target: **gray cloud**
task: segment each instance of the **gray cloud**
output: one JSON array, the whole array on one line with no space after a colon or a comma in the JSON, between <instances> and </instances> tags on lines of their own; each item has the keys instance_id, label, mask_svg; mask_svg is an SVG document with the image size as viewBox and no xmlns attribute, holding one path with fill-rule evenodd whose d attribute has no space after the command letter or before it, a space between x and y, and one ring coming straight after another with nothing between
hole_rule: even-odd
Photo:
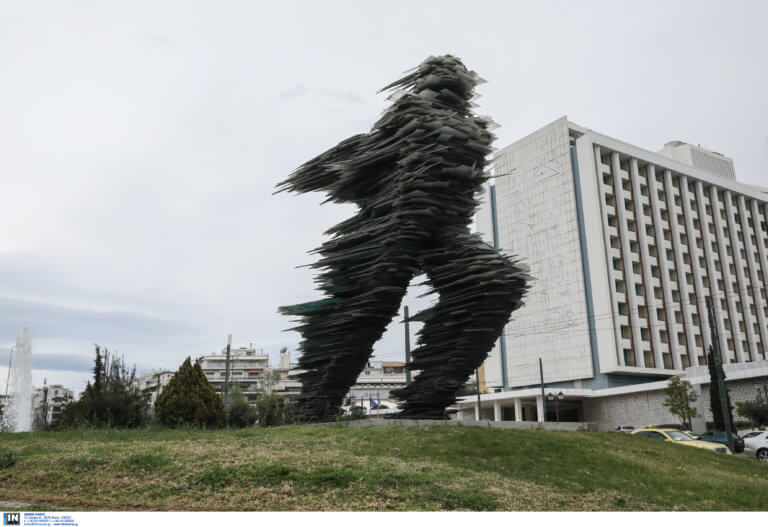
<instances>
[{"instance_id":1,"label":"gray cloud","mask_svg":"<svg viewBox=\"0 0 768 527\"><path fill-rule=\"evenodd\" d=\"M0 6L0 144L4 145L0 161L0 346L11 345L21 324L31 324L35 353L89 355L93 341L115 348L143 367L177 367L185 357L218 351L230 332L239 346L252 342L275 356L284 344L295 350L297 335L282 332L293 324L276 307L317 298L310 269L295 267L314 260L305 253L321 244L323 231L352 214L353 206L319 205L323 196L272 196L273 187L295 167L344 138L369 129L386 102L376 91L432 53L456 53L490 82L481 87L480 110L501 124L497 146L504 146L564 114L576 122L652 150L675 138L705 145L734 157L740 181L765 185L768 72L756 65L764 63L763 21L768 18L768 4L759 1L728 4L712 1L620 3L590 2L484 2L470 7L461 1L364 3L357 2L229 3L227 8L196 0L85 3L3 2ZM376 348L378 356L402 357L402 327L394 323ZM60 375L82 385L87 375ZM412 309L429 301L407 297Z\"/></svg>"},{"instance_id":2,"label":"gray cloud","mask_svg":"<svg viewBox=\"0 0 768 527\"><path fill-rule=\"evenodd\" d=\"M193 330L191 326L179 322L159 319L141 314L111 311L101 311L74 308L24 300L0 297L0 334L13 334L21 327L35 320L34 333L36 338L52 339L91 339L95 342L100 342L130 339L138 343L149 343L160 337L173 337Z\"/></svg>"}]
</instances>

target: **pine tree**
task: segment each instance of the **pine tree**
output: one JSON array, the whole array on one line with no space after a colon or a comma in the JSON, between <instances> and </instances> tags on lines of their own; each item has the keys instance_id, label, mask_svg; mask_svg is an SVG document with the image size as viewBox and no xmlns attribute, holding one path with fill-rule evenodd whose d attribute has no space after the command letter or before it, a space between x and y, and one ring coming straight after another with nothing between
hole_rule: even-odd
<instances>
[{"instance_id":1,"label":"pine tree","mask_svg":"<svg viewBox=\"0 0 768 527\"><path fill-rule=\"evenodd\" d=\"M161 393L155 403L155 413L158 419L166 425L176 427L186 424L214 428L223 426L225 419L225 412L222 400L207 380L198 362L193 366L189 356L180 367L165 389Z\"/></svg>"},{"instance_id":2,"label":"pine tree","mask_svg":"<svg viewBox=\"0 0 768 527\"><path fill-rule=\"evenodd\" d=\"M719 386L717 379L717 369L719 369L722 377L725 381L725 375L722 366L719 362L715 361L713 350L711 346L708 355L708 367L710 378L709 391L710 389L710 406L713 416L713 424L715 430L725 430L725 426L720 395ZM725 388L726 398L728 407L730 422L733 423L733 407L731 404L729 391L726 384Z\"/></svg>"},{"instance_id":3,"label":"pine tree","mask_svg":"<svg viewBox=\"0 0 768 527\"><path fill-rule=\"evenodd\" d=\"M135 383L135 366L129 370L123 357L110 359L109 351L96 345L93 372L93 383L88 382L78 401L68 404L54 425L59 428L69 428L83 426L137 427L142 425L146 419L144 399Z\"/></svg>"},{"instance_id":4,"label":"pine tree","mask_svg":"<svg viewBox=\"0 0 768 527\"><path fill-rule=\"evenodd\" d=\"M104 374L105 370L103 359L100 348L97 344L95 347L95 357L93 371L94 378L93 389L96 396L100 395L102 391Z\"/></svg>"}]
</instances>

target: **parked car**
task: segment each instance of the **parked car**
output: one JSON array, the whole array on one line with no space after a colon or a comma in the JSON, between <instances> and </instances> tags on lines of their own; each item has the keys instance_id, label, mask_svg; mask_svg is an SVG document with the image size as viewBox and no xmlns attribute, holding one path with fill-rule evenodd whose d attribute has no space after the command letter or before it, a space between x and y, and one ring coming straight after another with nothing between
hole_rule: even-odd
<instances>
[{"instance_id":1,"label":"parked car","mask_svg":"<svg viewBox=\"0 0 768 527\"><path fill-rule=\"evenodd\" d=\"M671 425L662 424L658 425L649 425L644 428L651 429L667 429L678 430L683 432L690 436L694 439L698 439L698 435L694 434L691 430L685 429L680 425Z\"/></svg>"},{"instance_id":2,"label":"parked car","mask_svg":"<svg viewBox=\"0 0 768 527\"><path fill-rule=\"evenodd\" d=\"M636 435L640 436L669 441L688 446L705 449L724 454L731 454L729 448L715 443L698 440L679 430L668 428L647 428L632 432L632 435Z\"/></svg>"},{"instance_id":3,"label":"parked car","mask_svg":"<svg viewBox=\"0 0 768 527\"><path fill-rule=\"evenodd\" d=\"M744 454L748 457L753 457L759 460L768 462L768 431L753 431L745 435L744 441L745 445Z\"/></svg>"},{"instance_id":4,"label":"parked car","mask_svg":"<svg viewBox=\"0 0 768 527\"><path fill-rule=\"evenodd\" d=\"M699 440L716 443L728 446L727 434L723 431L708 431L699 436ZM735 432L733 433L734 445L734 450L737 454L743 452L745 448L744 440Z\"/></svg>"},{"instance_id":5,"label":"parked car","mask_svg":"<svg viewBox=\"0 0 768 527\"><path fill-rule=\"evenodd\" d=\"M767 431L765 430L754 429L750 430L743 430L738 432L739 436L745 441L750 438L755 437Z\"/></svg>"},{"instance_id":6,"label":"parked car","mask_svg":"<svg viewBox=\"0 0 768 527\"><path fill-rule=\"evenodd\" d=\"M627 434L631 434L635 429L635 427L633 426L620 426L613 430L615 432Z\"/></svg>"}]
</instances>

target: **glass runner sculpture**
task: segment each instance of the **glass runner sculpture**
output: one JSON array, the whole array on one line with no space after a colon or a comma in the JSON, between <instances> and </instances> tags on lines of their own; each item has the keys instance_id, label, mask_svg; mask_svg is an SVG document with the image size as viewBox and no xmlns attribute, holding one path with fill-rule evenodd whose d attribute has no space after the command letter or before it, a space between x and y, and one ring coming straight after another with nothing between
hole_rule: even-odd
<instances>
[{"instance_id":1,"label":"glass runner sculpture","mask_svg":"<svg viewBox=\"0 0 768 527\"><path fill-rule=\"evenodd\" d=\"M372 353L372 348L396 313L411 279L423 272L439 299L436 305L414 317L425 322L412 355L411 369L420 372L409 385L393 393L400 401L400 417L443 418L446 407L455 402L456 393L489 353L513 311L519 307L529 279L525 267L497 251L468 230L478 202L476 196L487 178L485 167L493 139L490 119L473 115L471 100L480 78L455 57L449 55L427 58L421 65L383 90L393 90L392 103L369 133L353 136L301 166L278 186L278 191L325 191L329 201L357 203L358 213L327 231L333 237L316 250L321 259L312 266L321 271L316 280L326 299L278 309L283 314L301 316L301 324L296 329L302 336L300 364L302 391L296 402L303 420L332 419Z\"/></svg>"}]
</instances>

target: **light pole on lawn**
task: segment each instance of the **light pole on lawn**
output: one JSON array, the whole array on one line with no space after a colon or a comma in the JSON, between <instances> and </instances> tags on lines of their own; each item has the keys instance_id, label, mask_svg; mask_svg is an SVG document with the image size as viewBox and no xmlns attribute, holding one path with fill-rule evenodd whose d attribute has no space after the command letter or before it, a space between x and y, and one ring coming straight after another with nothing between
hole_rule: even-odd
<instances>
[{"instance_id":1,"label":"light pole on lawn","mask_svg":"<svg viewBox=\"0 0 768 527\"><path fill-rule=\"evenodd\" d=\"M410 320L409 313L409 309L406 304L404 307L403 313L405 333L405 370L406 384L410 384L411 380L410 361L410 355L411 351L410 346L410 335L409 324Z\"/></svg>"},{"instance_id":2,"label":"light pole on lawn","mask_svg":"<svg viewBox=\"0 0 768 527\"><path fill-rule=\"evenodd\" d=\"M226 355L225 364L225 372L224 395L224 400L226 415L226 420L227 428L229 425L229 382L230 360L230 356L232 335L230 333L227 337Z\"/></svg>"},{"instance_id":3,"label":"light pole on lawn","mask_svg":"<svg viewBox=\"0 0 768 527\"><path fill-rule=\"evenodd\" d=\"M8 396L9 384L12 362L13 353L15 349L15 345L10 348L10 352L8 370L6 384L5 395Z\"/></svg>"}]
</instances>

